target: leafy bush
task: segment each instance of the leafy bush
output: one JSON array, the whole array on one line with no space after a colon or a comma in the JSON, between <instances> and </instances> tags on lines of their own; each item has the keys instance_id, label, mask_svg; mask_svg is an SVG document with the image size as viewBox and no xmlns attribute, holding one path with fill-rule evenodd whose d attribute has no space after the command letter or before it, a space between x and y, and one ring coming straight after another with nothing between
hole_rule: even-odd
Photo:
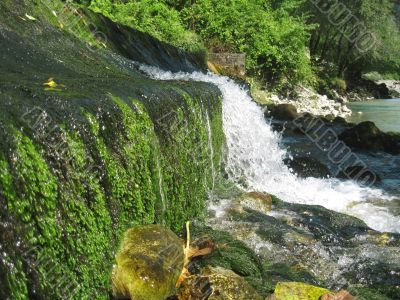
<instances>
[{"instance_id":1,"label":"leafy bush","mask_svg":"<svg viewBox=\"0 0 400 300\"><path fill-rule=\"evenodd\" d=\"M125 1L99 0L92 0L89 8L93 10L104 14L117 22L134 28L140 31L146 32L161 40L193 52L201 52L205 49L197 35L193 32L186 29L181 20L179 12L166 4L162 1L158 0L142 0L138 1L132 0Z\"/></svg>"},{"instance_id":2,"label":"leafy bush","mask_svg":"<svg viewBox=\"0 0 400 300\"><path fill-rule=\"evenodd\" d=\"M344 92L346 91L347 87L346 81L341 78L337 77L333 78L332 78L330 82L332 87L339 92L343 93Z\"/></svg>"},{"instance_id":3,"label":"leafy bush","mask_svg":"<svg viewBox=\"0 0 400 300\"><path fill-rule=\"evenodd\" d=\"M257 75L265 80L277 83L290 83L303 82L312 80L312 73L310 61L307 52L308 28L301 19L290 16L284 9L273 10L266 1L254 0L244 0L232 1L228 6L225 1L215 0L200 0L191 6L187 6L182 12L182 16L188 27L195 30L205 40L207 45L212 48L216 45L222 45L232 51L243 52L247 54L246 66L251 73Z\"/></svg>"}]
</instances>

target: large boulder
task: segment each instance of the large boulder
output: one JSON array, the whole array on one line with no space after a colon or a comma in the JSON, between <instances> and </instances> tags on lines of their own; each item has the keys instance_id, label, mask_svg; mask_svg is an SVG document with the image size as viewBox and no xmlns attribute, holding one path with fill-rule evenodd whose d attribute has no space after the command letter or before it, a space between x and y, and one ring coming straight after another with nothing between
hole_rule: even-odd
<instances>
[{"instance_id":1,"label":"large boulder","mask_svg":"<svg viewBox=\"0 0 400 300\"><path fill-rule=\"evenodd\" d=\"M299 114L295 106L291 104L281 104L269 107L268 106L269 111L269 115L268 113L267 116L277 118L275 119L290 121L295 119L299 117Z\"/></svg>"},{"instance_id":2,"label":"large boulder","mask_svg":"<svg viewBox=\"0 0 400 300\"><path fill-rule=\"evenodd\" d=\"M116 257L117 264L113 271L113 293L116 298L125 298L139 300L160 300L174 294L177 281L183 269L184 259L183 242L170 230L158 225L149 225L145 226L139 226L129 229L125 234L119 251Z\"/></svg>"},{"instance_id":3,"label":"large boulder","mask_svg":"<svg viewBox=\"0 0 400 300\"><path fill-rule=\"evenodd\" d=\"M387 134L381 131L374 123L369 121L365 121L343 132L339 137L343 141L352 148L361 150L378 151L383 151L395 154L400 154L400 139L398 135L392 134Z\"/></svg>"}]
</instances>

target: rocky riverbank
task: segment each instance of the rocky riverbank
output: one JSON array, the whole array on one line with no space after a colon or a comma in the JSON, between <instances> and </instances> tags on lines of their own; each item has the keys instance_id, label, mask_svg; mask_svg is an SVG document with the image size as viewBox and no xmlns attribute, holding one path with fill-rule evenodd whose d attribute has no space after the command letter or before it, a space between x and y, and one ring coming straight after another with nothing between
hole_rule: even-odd
<instances>
[{"instance_id":1,"label":"rocky riverbank","mask_svg":"<svg viewBox=\"0 0 400 300\"><path fill-rule=\"evenodd\" d=\"M336 100L329 99L328 96L319 94L310 88L302 86L296 87L292 94L297 95L294 97L286 97L275 94L255 86L254 83L250 82L250 89L252 98L259 104L262 106L271 106L283 104L289 104L294 106L299 113L310 113L314 115L338 117L342 117L344 118L351 115L351 110L345 105L348 101L346 97L342 97L335 92Z\"/></svg>"},{"instance_id":2,"label":"rocky riverbank","mask_svg":"<svg viewBox=\"0 0 400 300\"><path fill-rule=\"evenodd\" d=\"M376 83L380 85L383 84L388 88L390 95L394 98L400 98L400 81L396 80L380 80Z\"/></svg>"},{"instance_id":3,"label":"rocky riverbank","mask_svg":"<svg viewBox=\"0 0 400 300\"><path fill-rule=\"evenodd\" d=\"M312 90L312 89L301 86L296 89L295 93L297 96L295 99L281 98L275 95L271 97L272 102L276 105L283 104L290 104L294 106L299 113L310 113L314 115L326 116L335 117L342 117L344 118L348 116L352 113L350 109L346 106L347 99L337 95L337 99L341 100L334 100L330 99L325 95L321 95Z\"/></svg>"}]
</instances>

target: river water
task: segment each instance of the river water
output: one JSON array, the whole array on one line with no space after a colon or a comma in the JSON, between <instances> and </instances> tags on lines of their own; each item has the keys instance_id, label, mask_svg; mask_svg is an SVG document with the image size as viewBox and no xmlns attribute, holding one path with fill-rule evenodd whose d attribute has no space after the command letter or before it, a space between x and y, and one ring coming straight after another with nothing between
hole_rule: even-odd
<instances>
[{"instance_id":1,"label":"river water","mask_svg":"<svg viewBox=\"0 0 400 300\"><path fill-rule=\"evenodd\" d=\"M400 99L390 99L386 100L377 100L365 102L354 102L347 105L353 112L352 116L348 117L348 121L358 123L365 121L371 121L375 123L381 130L386 132L389 131L400 132Z\"/></svg>"}]
</instances>

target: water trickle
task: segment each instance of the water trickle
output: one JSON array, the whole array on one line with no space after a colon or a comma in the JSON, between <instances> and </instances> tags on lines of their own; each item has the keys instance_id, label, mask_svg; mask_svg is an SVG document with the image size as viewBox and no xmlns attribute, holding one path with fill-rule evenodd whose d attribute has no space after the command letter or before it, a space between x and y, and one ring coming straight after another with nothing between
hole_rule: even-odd
<instances>
[{"instance_id":1,"label":"water trickle","mask_svg":"<svg viewBox=\"0 0 400 300\"><path fill-rule=\"evenodd\" d=\"M332 210L349 214L358 217L366 222L368 226L379 231L400 232L400 219L392 215L386 207L373 205L370 201L378 199L390 201L392 198L379 189L362 187L351 181L343 181L335 179L300 178L293 174L283 162L287 151L280 146L280 136L272 130L265 120L262 109L251 99L247 90L228 78L209 73L205 74L198 72L188 73L163 71L158 68L140 65L140 69L152 77L159 80L191 80L211 83L217 85L223 96L223 125L228 148L227 171L233 181L240 182L245 181L248 190L264 191L275 195L285 201L313 205L321 205Z\"/></svg>"},{"instance_id":2,"label":"water trickle","mask_svg":"<svg viewBox=\"0 0 400 300\"><path fill-rule=\"evenodd\" d=\"M211 174L212 182L211 190L213 191L215 187L215 176L214 157L214 152L212 140L212 131L210 123L210 120L209 115L207 110L206 113L207 128L208 140L208 145L210 157Z\"/></svg>"},{"instance_id":3,"label":"water trickle","mask_svg":"<svg viewBox=\"0 0 400 300\"><path fill-rule=\"evenodd\" d=\"M162 208L162 214L163 218L165 216L166 208L166 203L164 191L163 186L163 179L161 167L161 166L158 155L157 157L156 155L156 168L157 168L159 183L158 181L159 187L160 196L162 204L161 210ZM161 219L164 221L164 218Z\"/></svg>"}]
</instances>

